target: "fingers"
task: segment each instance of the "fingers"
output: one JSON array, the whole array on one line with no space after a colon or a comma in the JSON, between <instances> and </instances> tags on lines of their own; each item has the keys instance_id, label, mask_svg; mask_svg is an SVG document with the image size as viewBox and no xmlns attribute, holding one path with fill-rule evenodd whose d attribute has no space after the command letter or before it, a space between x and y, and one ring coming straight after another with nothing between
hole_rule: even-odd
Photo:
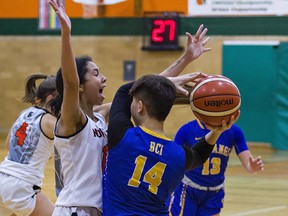
<instances>
[{"instance_id":1,"label":"fingers","mask_svg":"<svg viewBox=\"0 0 288 216\"><path fill-rule=\"evenodd\" d=\"M182 94L186 96L190 95L189 94L189 92L181 86L178 86L177 89L178 93Z\"/></svg>"},{"instance_id":2,"label":"fingers","mask_svg":"<svg viewBox=\"0 0 288 216\"><path fill-rule=\"evenodd\" d=\"M58 10L59 12L59 8L62 8L65 12L64 4L63 6L62 0L49 0L48 2L57 14Z\"/></svg>"},{"instance_id":3,"label":"fingers","mask_svg":"<svg viewBox=\"0 0 288 216\"><path fill-rule=\"evenodd\" d=\"M230 118L229 122L228 123L228 129L229 127L230 129L235 122L235 118L233 114Z\"/></svg>"},{"instance_id":4,"label":"fingers","mask_svg":"<svg viewBox=\"0 0 288 216\"><path fill-rule=\"evenodd\" d=\"M240 115L240 111L239 110L236 112L237 113L231 116L230 115L230 119L228 123L227 121L227 129L230 129L234 123L238 120Z\"/></svg>"},{"instance_id":5,"label":"fingers","mask_svg":"<svg viewBox=\"0 0 288 216\"><path fill-rule=\"evenodd\" d=\"M199 74L186 74L188 75L184 75L180 76L180 78L178 83L179 87L180 85L181 87L190 82L196 82L197 78L198 80Z\"/></svg>"},{"instance_id":6,"label":"fingers","mask_svg":"<svg viewBox=\"0 0 288 216\"><path fill-rule=\"evenodd\" d=\"M251 165L254 164L255 169L262 171L264 170L264 164L260 156L259 156L255 159L254 159L251 157L249 157L249 161Z\"/></svg>"},{"instance_id":7,"label":"fingers","mask_svg":"<svg viewBox=\"0 0 288 216\"><path fill-rule=\"evenodd\" d=\"M203 52L207 52L212 50L212 48L203 48Z\"/></svg>"},{"instance_id":8,"label":"fingers","mask_svg":"<svg viewBox=\"0 0 288 216\"><path fill-rule=\"evenodd\" d=\"M233 124L237 121L240 115L240 111L236 111L238 112L234 115L230 116L230 118L228 122L225 121L225 119L222 119L221 124L220 126L212 126L206 123L205 124L207 128L207 129L215 131L222 132L227 130L231 128Z\"/></svg>"},{"instance_id":9,"label":"fingers","mask_svg":"<svg viewBox=\"0 0 288 216\"><path fill-rule=\"evenodd\" d=\"M184 82L191 82L195 81L194 82L200 79L206 78L208 75L204 73L200 72L194 72L189 74L183 75L184 79Z\"/></svg>"},{"instance_id":10,"label":"fingers","mask_svg":"<svg viewBox=\"0 0 288 216\"><path fill-rule=\"evenodd\" d=\"M208 30L206 27L203 31L204 26L205 25L201 24L198 29L194 37L197 41L198 40L202 41L205 37L208 31ZM205 43L206 44L208 41Z\"/></svg>"},{"instance_id":11,"label":"fingers","mask_svg":"<svg viewBox=\"0 0 288 216\"><path fill-rule=\"evenodd\" d=\"M264 164L260 156L258 156L255 160L256 164L262 169L260 170L264 170Z\"/></svg>"},{"instance_id":12,"label":"fingers","mask_svg":"<svg viewBox=\"0 0 288 216\"><path fill-rule=\"evenodd\" d=\"M65 8L63 2L60 0L59 0L60 2L59 6L62 8L65 13L66 13L65 10Z\"/></svg>"},{"instance_id":13,"label":"fingers","mask_svg":"<svg viewBox=\"0 0 288 216\"><path fill-rule=\"evenodd\" d=\"M203 47L204 46L209 42L210 38L211 37L209 37L205 38L202 42Z\"/></svg>"},{"instance_id":14,"label":"fingers","mask_svg":"<svg viewBox=\"0 0 288 216\"><path fill-rule=\"evenodd\" d=\"M240 110L238 110L236 114L235 116L234 114L234 120L235 118L234 123L239 119L241 111L240 113Z\"/></svg>"},{"instance_id":15,"label":"fingers","mask_svg":"<svg viewBox=\"0 0 288 216\"><path fill-rule=\"evenodd\" d=\"M206 35L206 34L208 31L208 30L206 27L203 31L204 26L205 25L201 24L198 29L194 37L194 38L196 41L201 40L203 40ZM186 36L188 37L188 43L190 42L191 44L192 40L192 35L190 33L186 32ZM208 42L207 40L205 44Z\"/></svg>"},{"instance_id":16,"label":"fingers","mask_svg":"<svg viewBox=\"0 0 288 216\"><path fill-rule=\"evenodd\" d=\"M56 3L54 2L56 1L50 0L48 2L51 6L55 12L58 11L58 8Z\"/></svg>"},{"instance_id":17,"label":"fingers","mask_svg":"<svg viewBox=\"0 0 288 216\"><path fill-rule=\"evenodd\" d=\"M240 110L237 110L237 111L234 115L230 116L229 125L230 123L232 127L232 123L233 124L239 119L240 115Z\"/></svg>"},{"instance_id":18,"label":"fingers","mask_svg":"<svg viewBox=\"0 0 288 216\"><path fill-rule=\"evenodd\" d=\"M220 126L215 126L211 125L208 123L204 123L207 129L208 129L215 132L222 132L228 129L228 128L227 124L225 120L222 120L222 121Z\"/></svg>"},{"instance_id":19,"label":"fingers","mask_svg":"<svg viewBox=\"0 0 288 216\"><path fill-rule=\"evenodd\" d=\"M261 171L265 170L264 169L264 164L261 158L262 157L256 157L258 158L256 159L260 158L259 159L257 162L257 163L259 166Z\"/></svg>"},{"instance_id":20,"label":"fingers","mask_svg":"<svg viewBox=\"0 0 288 216\"><path fill-rule=\"evenodd\" d=\"M209 29L205 28L200 35L199 40L203 40L206 35L206 33L209 31L207 30Z\"/></svg>"},{"instance_id":21,"label":"fingers","mask_svg":"<svg viewBox=\"0 0 288 216\"><path fill-rule=\"evenodd\" d=\"M187 42L186 46L188 47L189 45L193 43L193 39L192 35L188 32L186 32Z\"/></svg>"},{"instance_id":22,"label":"fingers","mask_svg":"<svg viewBox=\"0 0 288 216\"><path fill-rule=\"evenodd\" d=\"M169 78L174 84L177 89L177 92L184 95L188 96L189 95L189 91L186 91L188 90L184 88L185 84L189 83L190 82L194 82L202 78L207 76L207 75L201 72L194 72L192 73L183 75L176 77L171 77Z\"/></svg>"},{"instance_id":23,"label":"fingers","mask_svg":"<svg viewBox=\"0 0 288 216\"><path fill-rule=\"evenodd\" d=\"M195 35L195 39L199 40L201 36L201 33L204 27L204 26L205 25L201 24L198 29ZM206 30L206 32L207 32L207 31Z\"/></svg>"}]
</instances>

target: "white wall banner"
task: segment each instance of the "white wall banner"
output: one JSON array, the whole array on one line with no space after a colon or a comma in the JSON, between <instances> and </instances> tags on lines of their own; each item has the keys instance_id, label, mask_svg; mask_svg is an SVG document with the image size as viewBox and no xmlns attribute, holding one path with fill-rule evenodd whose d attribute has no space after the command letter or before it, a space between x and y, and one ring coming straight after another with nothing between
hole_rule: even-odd
<instances>
[{"instance_id":1,"label":"white wall banner","mask_svg":"<svg viewBox=\"0 0 288 216\"><path fill-rule=\"evenodd\" d=\"M80 3L88 5L111 5L119 3L126 1L127 0L73 0L73 2Z\"/></svg>"},{"instance_id":2,"label":"white wall banner","mask_svg":"<svg viewBox=\"0 0 288 216\"><path fill-rule=\"evenodd\" d=\"M245 16L256 15L263 16L270 15L279 16L288 15L288 0L188 0L188 15L193 16Z\"/></svg>"}]
</instances>

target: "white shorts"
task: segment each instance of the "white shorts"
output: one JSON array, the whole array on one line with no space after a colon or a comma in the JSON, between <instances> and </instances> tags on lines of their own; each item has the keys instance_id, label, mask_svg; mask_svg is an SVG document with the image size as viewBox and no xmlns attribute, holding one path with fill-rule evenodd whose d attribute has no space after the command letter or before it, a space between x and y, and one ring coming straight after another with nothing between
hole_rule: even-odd
<instances>
[{"instance_id":1,"label":"white shorts","mask_svg":"<svg viewBox=\"0 0 288 216\"><path fill-rule=\"evenodd\" d=\"M29 216L33 211L35 207L36 203L36 198L35 193L36 193L33 189L33 185L20 179L10 175L0 172L0 208L1 216L9 216L13 213L19 216Z\"/></svg>"},{"instance_id":2,"label":"white shorts","mask_svg":"<svg viewBox=\"0 0 288 216\"><path fill-rule=\"evenodd\" d=\"M102 214L97 208L87 207L71 207L55 206L52 216L71 216L73 212L74 213L77 213L77 216L101 216Z\"/></svg>"}]
</instances>

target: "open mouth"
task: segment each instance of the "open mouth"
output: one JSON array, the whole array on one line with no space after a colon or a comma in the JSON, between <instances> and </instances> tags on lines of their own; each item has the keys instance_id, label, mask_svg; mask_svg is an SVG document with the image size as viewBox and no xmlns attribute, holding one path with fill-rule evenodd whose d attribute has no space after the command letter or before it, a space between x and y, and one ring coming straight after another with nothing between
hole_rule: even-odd
<instances>
[{"instance_id":1,"label":"open mouth","mask_svg":"<svg viewBox=\"0 0 288 216\"><path fill-rule=\"evenodd\" d=\"M103 94L104 88L107 86L105 85L103 86L99 89L99 93L102 94Z\"/></svg>"},{"instance_id":2,"label":"open mouth","mask_svg":"<svg viewBox=\"0 0 288 216\"><path fill-rule=\"evenodd\" d=\"M104 89L106 86L103 86L103 87L99 89L99 94L104 98L105 98L104 93L103 95Z\"/></svg>"}]
</instances>

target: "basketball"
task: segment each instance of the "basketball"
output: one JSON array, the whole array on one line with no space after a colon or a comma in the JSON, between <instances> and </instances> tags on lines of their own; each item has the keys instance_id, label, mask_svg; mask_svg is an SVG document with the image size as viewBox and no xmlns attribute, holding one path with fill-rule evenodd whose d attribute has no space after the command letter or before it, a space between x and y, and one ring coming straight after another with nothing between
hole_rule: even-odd
<instances>
[{"instance_id":1,"label":"basketball","mask_svg":"<svg viewBox=\"0 0 288 216\"><path fill-rule=\"evenodd\" d=\"M224 76L218 75L213 75L205 78L199 81L194 87L190 95L190 105L195 117L204 123L213 126L221 126L223 118L228 123L231 115L235 114L240 108L241 103L241 99L239 90L235 84L232 80Z\"/></svg>"}]
</instances>

